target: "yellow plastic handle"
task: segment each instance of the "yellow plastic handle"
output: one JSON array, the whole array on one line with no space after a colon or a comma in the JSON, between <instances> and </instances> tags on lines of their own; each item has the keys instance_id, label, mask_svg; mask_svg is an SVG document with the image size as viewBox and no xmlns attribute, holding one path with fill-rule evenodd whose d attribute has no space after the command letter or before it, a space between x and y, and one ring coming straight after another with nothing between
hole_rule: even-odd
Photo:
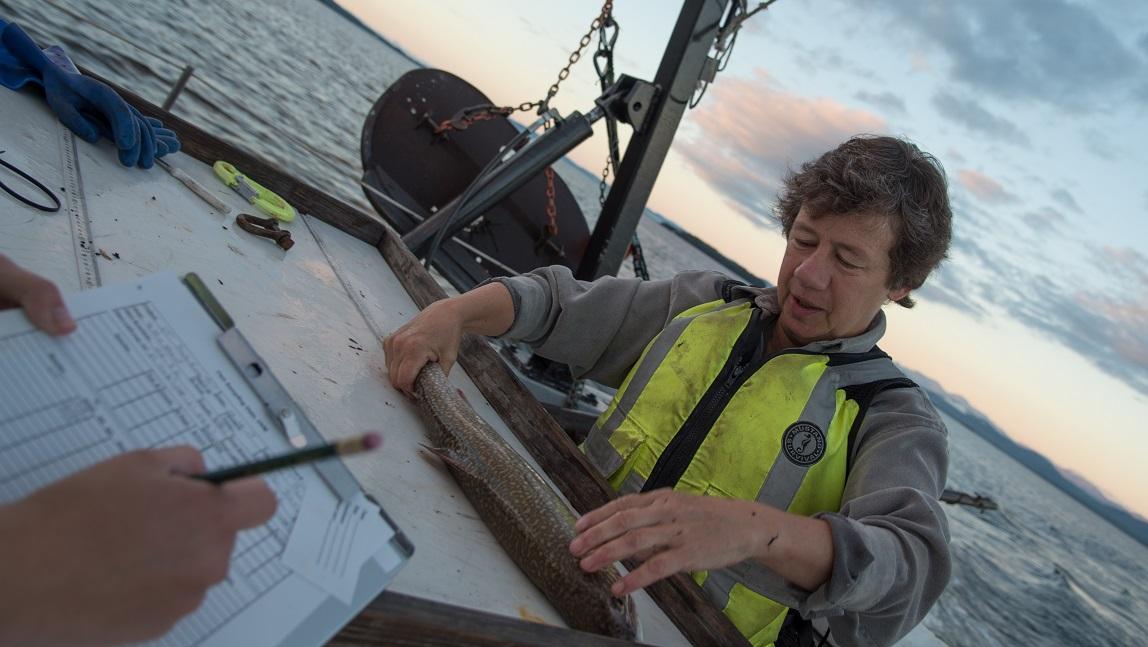
<instances>
[{"instance_id":1,"label":"yellow plastic handle","mask_svg":"<svg viewBox=\"0 0 1148 647\"><path fill-rule=\"evenodd\" d=\"M236 167L229 163L221 160L214 163L213 169L216 175L229 187L238 191L262 212L284 222L292 222L296 215L296 210L281 197L248 177L244 176ZM245 192L239 191L240 183L246 184L250 191Z\"/></svg>"}]
</instances>

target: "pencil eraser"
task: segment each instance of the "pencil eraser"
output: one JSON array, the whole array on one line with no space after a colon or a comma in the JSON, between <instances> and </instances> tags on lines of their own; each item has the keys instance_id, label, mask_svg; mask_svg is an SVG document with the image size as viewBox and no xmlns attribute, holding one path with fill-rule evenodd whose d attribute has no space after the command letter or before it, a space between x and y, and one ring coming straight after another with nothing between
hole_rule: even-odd
<instances>
[{"instance_id":1,"label":"pencil eraser","mask_svg":"<svg viewBox=\"0 0 1148 647\"><path fill-rule=\"evenodd\" d=\"M372 450L382 445L382 436L378 433L372 432L364 435L362 443L364 450Z\"/></svg>"}]
</instances>

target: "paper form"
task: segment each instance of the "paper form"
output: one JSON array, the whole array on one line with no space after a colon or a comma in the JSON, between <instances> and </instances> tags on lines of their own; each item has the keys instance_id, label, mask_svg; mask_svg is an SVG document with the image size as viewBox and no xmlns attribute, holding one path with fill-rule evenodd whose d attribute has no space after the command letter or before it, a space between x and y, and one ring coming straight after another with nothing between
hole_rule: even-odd
<instances>
[{"instance_id":1,"label":"paper form","mask_svg":"<svg viewBox=\"0 0 1148 647\"><path fill-rule=\"evenodd\" d=\"M0 312L0 504L16 500L45 485L116 454L134 449L189 444L201 450L209 470L266 457L291 449L282 432L273 425L255 395L216 344L217 327L177 276L158 274L139 283L107 287L75 295L66 301L79 327L73 334L57 339L34 330L19 310ZM329 499L336 499L310 466L273 472L265 478L278 497L277 513L267 525L239 533L228 579L211 589L201 609L181 621L157 645L199 645L294 574L281 558L293 531L324 532L296 522L306 492L326 492ZM387 538L372 537L376 550L394 531L375 515ZM253 626L250 644L263 643Z\"/></svg>"},{"instance_id":2,"label":"paper form","mask_svg":"<svg viewBox=\"0 0 1148 647\"><path fill-rule=\"evenodd\" d=\"M377 506L371 503L361 493L349 500L339 501L325 488L308 489L304 499L304 505L296 521L296 530L291 536L283 556L283 562L321 588L349 604L354 593L358 573L365 562L383 546L394 534L379 515Z\"/></svg>"}]
</instances>

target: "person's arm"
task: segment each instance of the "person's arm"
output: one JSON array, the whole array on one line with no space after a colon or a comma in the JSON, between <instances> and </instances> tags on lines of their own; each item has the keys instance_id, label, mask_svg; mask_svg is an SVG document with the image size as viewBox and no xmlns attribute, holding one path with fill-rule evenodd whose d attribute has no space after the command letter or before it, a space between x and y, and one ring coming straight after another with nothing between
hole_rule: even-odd
<instances>
[{"instance_id":1,"label":"person's arm","mask_svg":"<svg viewBox=\"0 0 1148 647\"><path fill-rule=\"evenodd\" d=\"M201 454L190 446L125 453L46 487L17 502L0 507L0 603L0 645L111 644L140 641L160 636L200 605L208 588L226 577L237 531L262 524L272 516L277 503L267 484L254 478L218 486L185 477L205 470Z\"/></svg>"},{"instance_id":2,"label":"person's arm","mask_svg":"<svg viewBox=\"0 0 1148 647\"><path fill-rule=\"evenodd\" d=\"M615 388L619 385L648 344L672 318L693 306L720 298L723 286L731 280L716 272L700 271L680 273L671 279L647 281L606 276L591 282L576 280L567 267L551 266L517 277L500 279L512 292L516 314L513 326L504 336L529 343L540 356L570 365L574 377L593 379Z\"/></svg>"},{"instance_id":3,"label":"person's arm","mask_svg":"<svg viewBox=\"0 0 1148 647\"><path fill-rule=\"evenodd\" d=\"M587 571L597 570L613 562L633 557L646 561L614 586L619 596L678 572L716 569L737 565L757 591L810 617L827 616L832 633L839 644L890 644L906 633L923 618L945 588L951 569L946 521L938 501L947 473L947 436L939 417L917 389L894 389L876 396L859 433L856 451L839 512L800 517L755 502L694 495L662 490L620 498L582 517L575 527L579 533L569 548Z\"/></svg>"},{"instance_id":4,"label":"person's arm","mask_svg":"<svg viewBox=\"0 0 1148 647\"><path fill-rule=\"evenodd\" d=\"M869 639L883 645L894 642L922 620L944 590L952 570L947 521L939 499L947 477L948 457L947 431L933 407L919 389L892 389L876 396L858 434L856 451L839 512L817 516L830 523L835 549L833 574L828 582L803 600L803 610L814 616L840 614L827 620L834 636Z\"/></svg>"},{"instance_id":5,"label":"person's arm","mask_svg":"<svg viewBox=\"0 0 1148 647\"><path fill-rule=\"evenodd\" d=\"M532 344L541 356L570 364L576 376L593 378L616 387L647 344L673 316L697 304L719 298L721 285L729 279L714 272L686 272L670 280L646 281L605 277L593 282L577 281L565 266L551 266L516 277L495 279L459 296L433 303L383 341L392 386L409 394L419 370L427 361L438 361L447 372L455 362L462 333L502 336Z\"/></svg>"}]
</instances>

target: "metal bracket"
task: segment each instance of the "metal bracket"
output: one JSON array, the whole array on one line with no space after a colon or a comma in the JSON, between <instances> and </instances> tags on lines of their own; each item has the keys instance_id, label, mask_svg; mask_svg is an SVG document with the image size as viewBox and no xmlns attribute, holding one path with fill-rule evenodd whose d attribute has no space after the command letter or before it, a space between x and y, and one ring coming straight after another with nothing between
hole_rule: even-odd
<instances>
[{"instance_id":1,"label":"metal bracket","mask_svg":"<svg viewBox=\"0 0 1148 647\"><path fill-rule=\"evenodd\" d=\"M630 125L636 133L641 131L649 111L659 91L658 87L651 83L623 74L602 95L595 99L595 104L612 118Z\"/></svg>"},{"instance_id":2,"label":"metal bracket","mask_svg":"<svg viewBox=\"0 0 1148 647\"><path fill-rule=\"evenodd\" d=\"M719 63L718 59L711 56L706 58L699 76L699 83L711 83L714 81L719 70Z\"/></svg>"}]
</instances>

